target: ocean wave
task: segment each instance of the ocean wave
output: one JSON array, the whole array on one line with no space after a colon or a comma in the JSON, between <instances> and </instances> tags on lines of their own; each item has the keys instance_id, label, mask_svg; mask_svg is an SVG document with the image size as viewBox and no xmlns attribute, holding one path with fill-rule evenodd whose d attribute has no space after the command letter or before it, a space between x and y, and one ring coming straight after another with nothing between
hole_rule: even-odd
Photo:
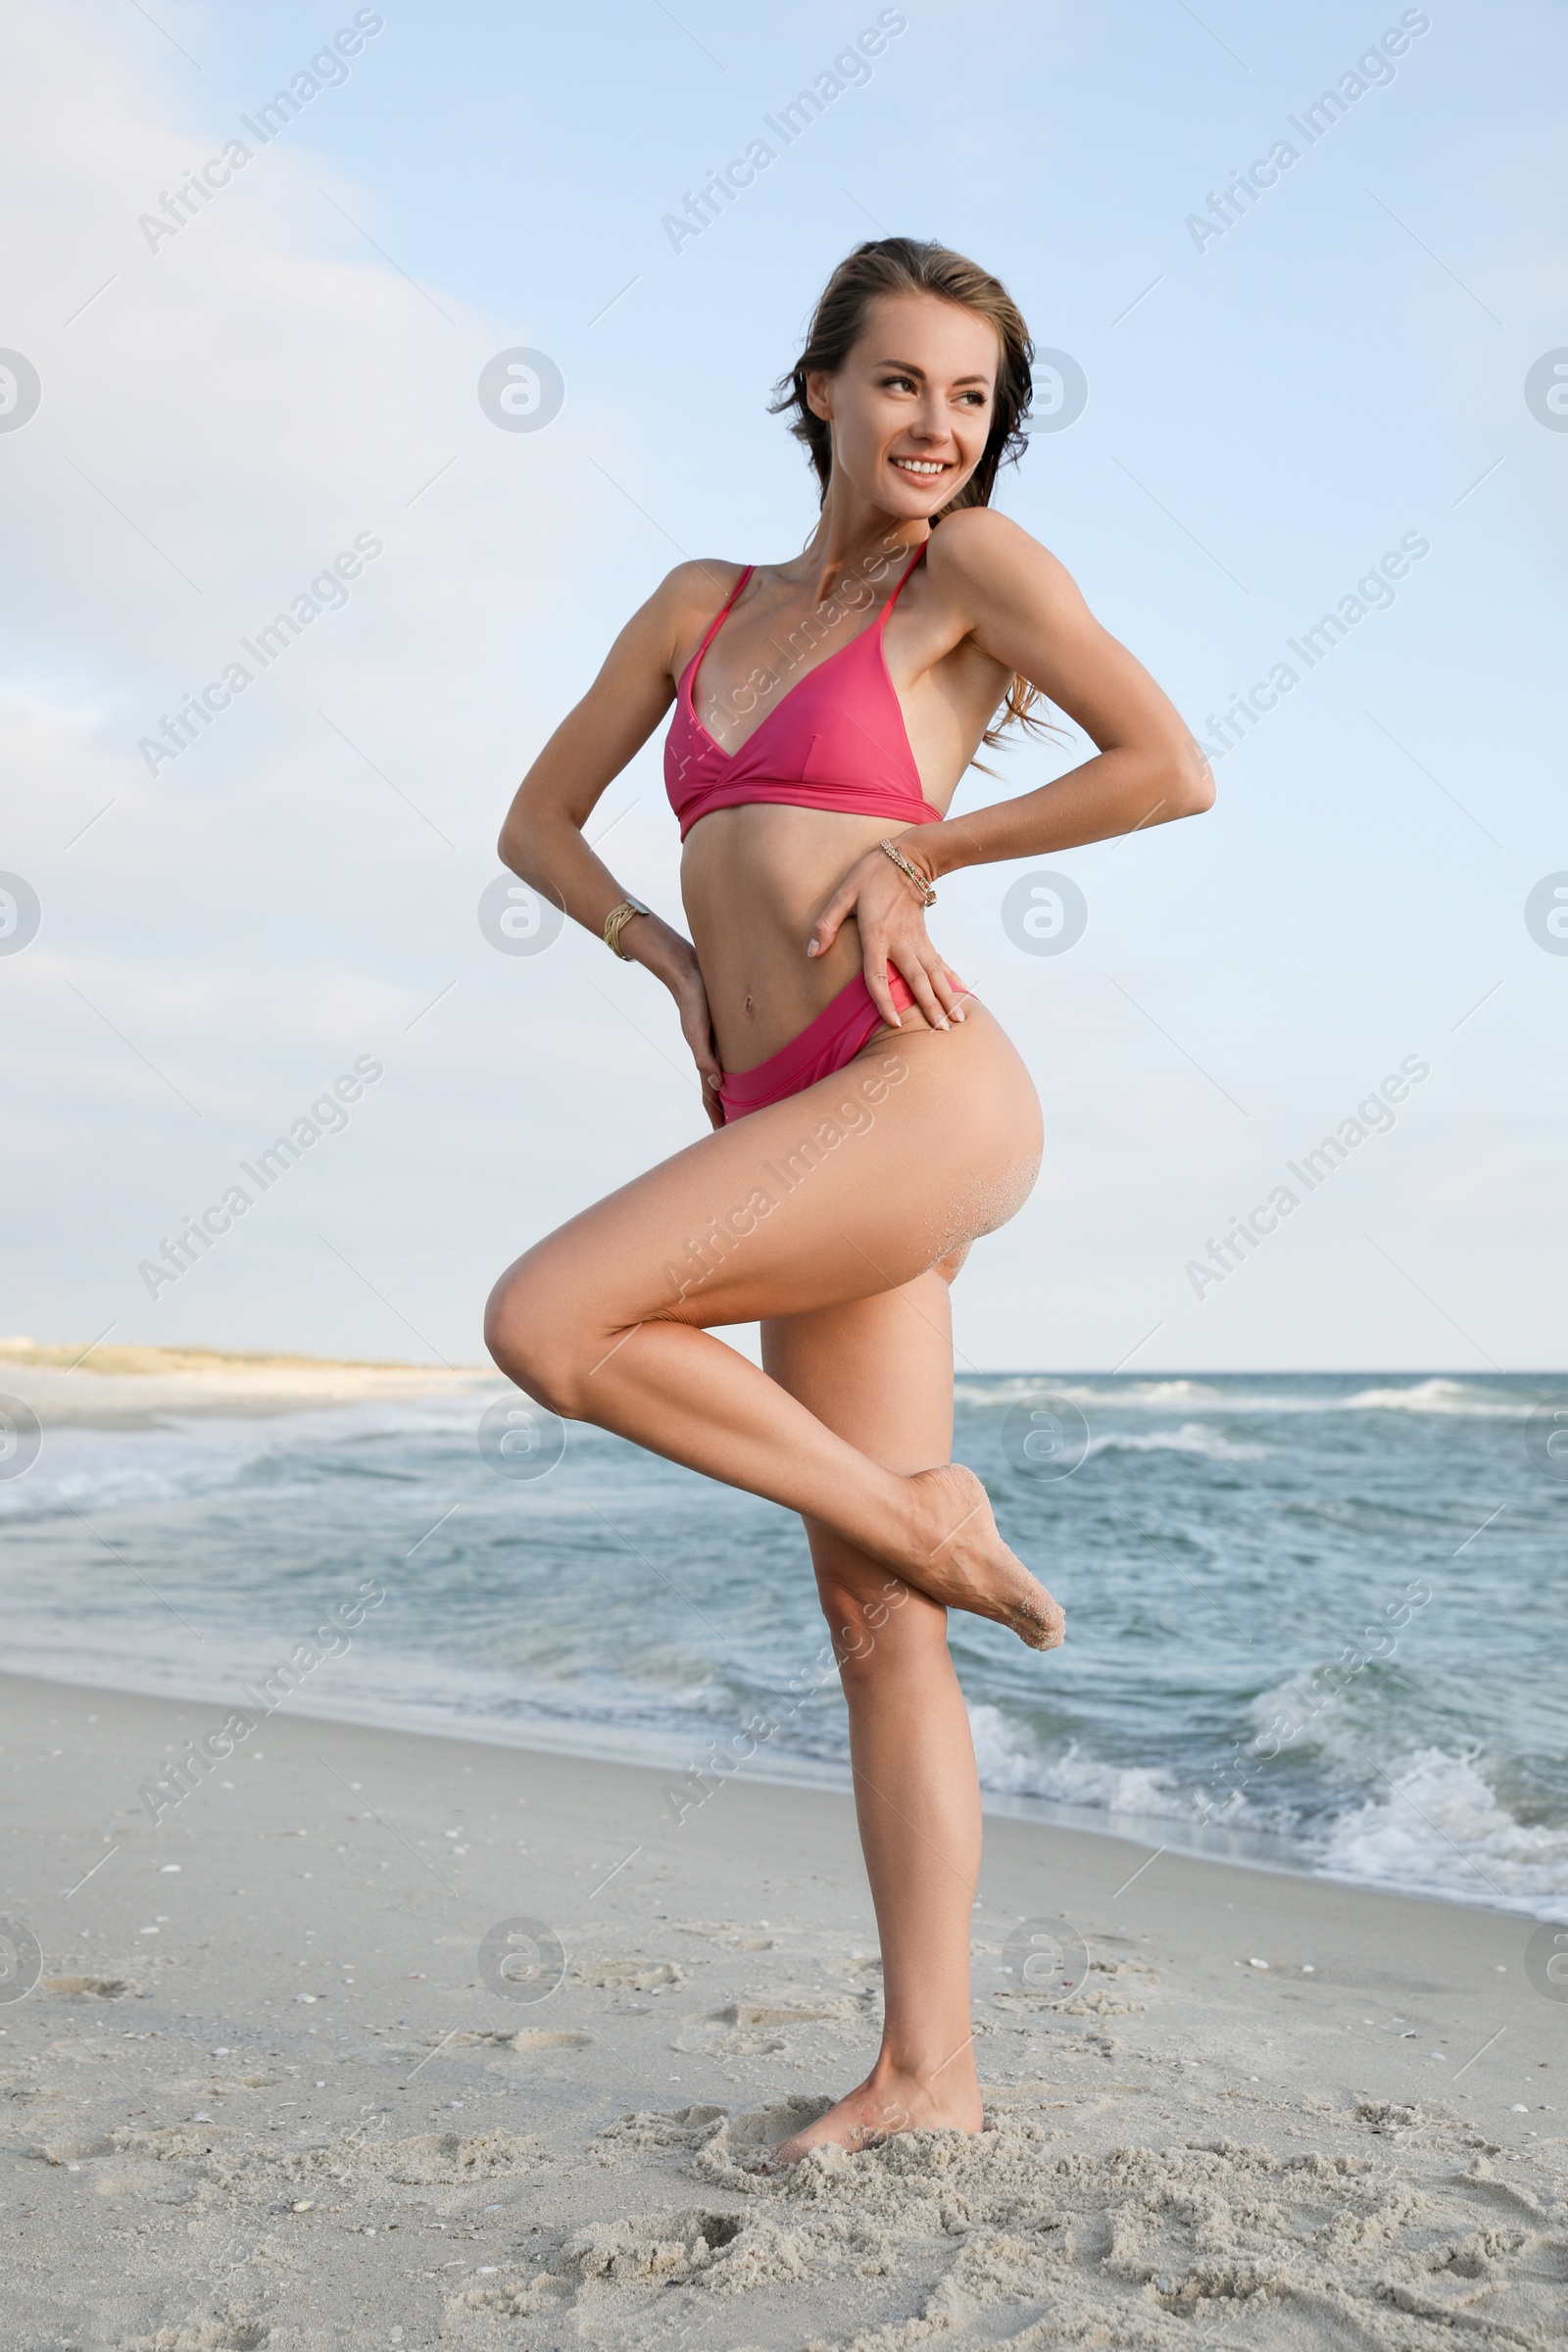
<instances>
[{"instance_id":1,"label":"ocean wave","mask_svg":"<svg viewBox=\"0 0 1568 2352\"><path fill-rule=\"evenodd\" d=\"M1108 1816L1169 1822L1179 1843L1181 1830L1230 1829L1276 1840L1318 1875L1397 1891L1487 1904L1539 1919L1568 1919L1568 1829L1520 1822L1491 1788L1477 1754L1428 1747L1411 1753L1384 1790L1352 1801L1327 1823L1309 1824L1286 1797L1266 1802L1259 1789L1245 1789L1213 1810L1208 1780L1183 1782L1165 1766L1112 1762L1090 1754L1074 1737L1049 1755L998 1707L972 1703L968 1711L983 1790L1071 1805Z\"/></svg>"},{"instance_id":2,"label":"ocean wave","mask_svg":"<svg viewBox=\"0 0 1568 2352\"><path fill-rule=\"evenodd\" d=\"M1035 1402L1049 1396L1077 1404L1138 1409L1167 1410L1192 1406L1225 1405L1229 1400L1222 1393L1200 1382L1182 1378L1129 1382L1110 1388L1054 1380L1048 1375L992 1376L985 1381L956 1379L955 1402L984 1409Z\"/></svg>"},{"instance_id":3,"label":"ocean wave","mask_svg":"<svg viewBox=\"0 0 1568 2352\"><path fill-rule=\"evenodd\" d=\"M1102 1386L1042 1374L961 1379L955 1383L955 1402L978 1409L1004 1409L1017 1403L1039 1403L1053 1397L1087 1409L1090 1405L1129 1411L1158 1411L1196 1407L1239 1415L1322 1415L1383 1410L1485 1419L1527 1419L1547 1392L1547 1384L1539 1384L1540 1394L1498 1396L1493 1388L1438 1376L1412 1380L1408 1387L1382 1385L1341 1394L1285 1393L1271 1387L1223 1389L1192 1379L1145 1380Z\"/></svg>"},{"instance_id":4,"label":"ocean wave","mask_svg":"<svg viewBox=\"0 0 1568 2352\"><path fill-rule=\"evenodd\" d=\"M1078 1401L1106 1464L1064 1490L1018 1480L1007 1500L1019 1547L1056 1560L1077 1635L1047 1695L995 1628L961 1628L964 1682L988 1804L1067 1808L1080 1824L1186 1851L1228 1851L1378 1885L1527 1910L1568 1905L1568 1772L1562 1770L1559 1702L1539 1670L1545 1520L1496 1504L1498 1428L1568 1386L1548 1376L1405 1376L1372 1373L1193 1378L967 1374L955 1385L977 1454L1001 1452L1002 1413L1054 1396ZM837 1685L782 1701L823 1640L797 1520L578 1423L550 1478L522 1485L493 1476L474 1442L486 1396L468 1392L268 1416L172 1420L145 1429L51 1429L28 1476L0 1484L10 1562L8 1630L18 1670L109 1686L210 1694L214 1702L285 1653L347 1584L373 1573L390 1595L347 1656L311 1677L300 1710L683 1765L765 1704L781 1724L755 1770L844 1776L845 1721ZM1163 1549L1130 1542L1125 1513L1103 1507L1129 1478L1160 1490L1161 1526L1203 1565L1177 1590ZM1342 1643L1367 1652L1422 1561L1436 1590L1396 1651L1333 1688ZM1182 1642L1149 1638L1172 1599L1192 1622ZM1443 1605L1456 1545L1467 1609ZM1276 1715L1301 1727L1275 1750Z\"/></svg>"},{"instance_id":5,"label":"ocean wave","mask_svg":"<svg viewBox=\"0 0 1568 2352\"><path fill-rule=\"evenodd\" d=\"M1470 1385L1435 1376L1404 1390L1387 1387L1363 1390L1344 1400L1341 1410L1377 1410L1463 1416L1475 1418L1527 1419L1535 1407L1522 1399L1516 1403L1495 1400L1481 1394Z\"/></svg>"},{"instance_id":6,"label":"ocean wave","mask_svg":"<svg viewBox=\"0 0 1568 2352\"><path fill-rule=\"evenodd\" d=\"M1363 1614L1346 1627L1343 1649L1332 1647L1254 1694L1241 1710L1257 1738L1275 1742L1280 1756L1316 1759L1313 1771L1324 1776L1325 1793L1352 1785L1371 1789L1381 1782L1388 1756L1446 1735L1461 1740L1468 1726L1453 1709L1464 1701L1451 1688L1441 1701L1412 1660L1420 1622L1418 1600L1421 1580L1405 1580L1378 1592Z\"/></svg>"},{"instance_id":7,"label":"ocean wave","mask_svg":"<svg viewBox=\"0 0 1568 2352\"><path fill-rule=\"evenodd\" d=\"M1257 1693L1243 1708L1256 1738L1275 1739L1280 1754L1317 1750L1350 1773L1369 1781L1375 1778L1379 1759L1388 1749L1390 1727L1386 1702L1362 1682L1373 1666L1366 1662L1352 1673L1350 1660L1317 1659ZM1397 1642L1397 1629L1389 1627L1390 1638ZM1287 1737L1285 1725L1296 1727Z\"/></svg>"},{"instance_id":8,"label":"ocean wave","mask_svg":"<svg viewBox=\"0 0 1568 2352\"><path fill-rule=\"evenodd\" d=\"M275 1423L213 1424L202 1426L199 1436L170 1429L108 1432L74 1428L46 1430L41 1454L27 1476L0 1487L0 1515L21 1522L66 1513L211 1494L237 1484L270 1449L260 1434Z\"/></svg>"},{"instance_id":9,"label":"ocean wave","mask_svg":"<svg viewBox=\"0 0 1568 2352\"><path fill-rule=\"evenodd\" d=\"M968 1711L982 1788L1002 1794L1038 1797L1122 1816L1139 1816L1197 1822L1201 1818L1200 1792L1180 1787L1165 1766L1118 1765L1087 1754L1073 1738L1055 1754L1044 1755L1034 1741L997 1706L971 1702Z\"/></svg>"},{"instance_id":10,"label":"ocean wave","mask_svg":"<svg viewBox=\"0 0 1568 2352\"><path fill-rule=\"evenodd\" d=\"M169 1416L152 1426L104 1429L82 1424L46 1428L41 1452L25 1477L0 1483L0 1518L23 1523L74 1512L211 1497L266 1483L269 1508L312 1487L358 1481L427 1489L441 1500L449 1500L454 1472L462 1480L478 1468L477 1432L484 1395L362 1403L265 1416ZM478 1477L478 1492L493 1500L503 1492L536 1500L547 1490L494 1485L485 1472ZM615 1482L617 1498L636 1492L632 1449L623 1447ZM567 1437L572 1452L620 1443L573 1426ZM587 1489L573 1500L584 1513L594 1507ZM564 1494L564 1482L556 1482L551 1499Z\"/></svg>"},{"instance_id":11,"label":"ocean wave","mask_svg":"<svg viewBox=\"0 0 1568 2352\"><path fill-rule=\"evenodd\" d=\"M1116 1433L1091 1438L1085 1459L1106 1451L1141 1452L1171 1450L1207 1456L1214 1459L1244 1461L1263 1458L1274 1450L1266 1446L1231 1441L1220 1432L1199 1423L1184 1423L1179 1429L1141 1435Z\"/></svg>"},{"instance_id":12,"label":"ocean wave","mask_svg":"<svg viewBox=\"0 0 1568 2352\"><path fill-rule=\"evenodd\" d=\"M1426 1747L1410 1755L1386 1789L1342 1815L1316 1843L1315 1863L1322 1874L1381 1886L1488 1903L1535 1917L1568 1920L1568 1829L1523 1824L1502 1803L1484 1775L1478 1754Z\"/></svg>"}]
</instances>

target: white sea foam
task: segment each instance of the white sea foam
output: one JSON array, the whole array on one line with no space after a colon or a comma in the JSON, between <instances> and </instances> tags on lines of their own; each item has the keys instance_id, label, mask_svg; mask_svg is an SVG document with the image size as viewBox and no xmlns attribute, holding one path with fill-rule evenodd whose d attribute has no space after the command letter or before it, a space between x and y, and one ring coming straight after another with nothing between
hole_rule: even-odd
<instances>
[{"instance_id":1,"label":"white sea foam","mask_svg":"<svg viewBox=\"0 0 1568 2352\"><path fill-rule=\"evenodd\" d=\"M1160 1411L1196 1407L1232 1414L1315 1415L1383 1410L1487 1419L1527 1419L1534 1408L1531 1400L1500 1398L1470 1384L1437 1376L1412 1381L1408 1387L1377 1386L1347 1394L1287 1394L1269 1387L1217 1389L1198 1381L1179 1379L1118 1382L1113 1386L1099 1386L1042 1375L1011 1375L990 1381L958 1380L955 1387L955 1401L977 1409L998 1409L1058 1397L1087 1411L1090 1406L1127 1411Z\"/></svg>"},{"instance_id":2,"label":"white sea foam","mask_svg":"<svg viewBox=\"0 0 1568 2352\"><path fill-rule=\"evenodd\" d=\"M1522 1824L1508 1811L1486 1779L1478 1755L1426 1747L1410 1755L1381 1793L1343 1815L1319 1841L1315 1862L1325 1874L1379 1886L1486 1902L1538 1917L1568 1920L1568 1830Z\"/></svg>"},{"instance_id":3,"label":"white sea foam","mask_svg":"<svg viewBox=\"0 0 1568 2352\"><path fill-rule=\"evenodd\" d=\"M1113 1433L1091 1439L1085 1459L1106 1451L1141 1452L1171 1450L1236 1461L1264 1458L1272 1449L1266 1446L1233 1441L1203 1424L1188 1422L1177 1429L1144 1434Z\"/></svg>"},{"instance_id":4,"label":"white sea foam","mask_svg":"<svg viewBox=\"0 0 1568 2352\"><path fill-rule=\"evenodd\" d=\"M1048 1375L1016 1375L980 1382L957 1379L955 1384L955 1401L982 1408L1005 1408L1017 1403L1035 1403L1048 1396L1086 1406L1114 1406L1129 1409L1174 1410L1194 1406L1224 1406L1230 1401L1222 1393L1200 1382L1184 1379L1130 1381L1112 1388L1054 1380Z\"/></svg>"},{"instance_id":5,"label":"white sea foam","mask_svg":"<svg viewBox=\"0 0 1568 2352\"><path fill-rule=\"evenodd\" d=\"M1146 1816L1195 1821L1201 1817L1198 1794L1178 1787L1172 1775L1162 1767L1114 1765L1085 1753L1074 1738L1054 1755L1043 1754L1030 1737L996 1706L977 1702L968 1708L982 1788L1011 1795L1028 1795L1121 1815Z\"/></svg>"},{"instance_id":6,"label":"white sea foam","mask_svg":"<svg viewBox=\"0 0 1568 2352\"><path fill-rule=\"evenodd\" d=\"M1405 1388L1381 1387L1363 1390L1345 1399L1341 1409L1396 1411L1480 1418L1528 1419L1533 1406L1524 1401L1512 1402L1479 1395L1474 1388L1459 1382L1434 1377Z\"/></svg>"},{"instance_id":7,"label":"white sea foam","mask_svg":"<svg viewBox=\"0 0 1568 2352\"><path fill-rule=\"evenodd\" d=\"M982 1788L1005 1795L1035 1797L1104 1813L1109 1821L1130 1816L1195 1826L1206 1820L1238 1830L1282 1837L1322 1875L1403 1891L1484 1903L1544 1919L1568 1919L1568 1830L1521 1824L1494 1794L1476 1756L1428 1747L1411 1754L1381 1794L1361 1801L1316 1832L1305 1832L1285 1806L1259 1801L1266 1778L1213 1814L1205 1813L1206 1785L1182 1784L1164 1767L1114 1764L1087 1753L1075 1738L1047 1755L1004 1711L978 1703L969 1710ZM1256 1702L1268 1713L1272 1693Z\"/></svg>"}]
</instances>

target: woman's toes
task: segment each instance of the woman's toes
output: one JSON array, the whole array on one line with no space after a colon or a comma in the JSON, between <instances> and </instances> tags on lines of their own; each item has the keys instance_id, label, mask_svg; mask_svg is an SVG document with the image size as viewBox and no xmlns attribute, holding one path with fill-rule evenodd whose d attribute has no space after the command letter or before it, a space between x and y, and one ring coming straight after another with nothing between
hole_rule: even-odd
<instances>
[{"instance_id":1,"label":"woman's toes","mask_svg":"<svg viewBox=\"0 0 1568 2352\"><path fill-rule=\"evenodd\" d=\"M1012 1612L1011 1625L1028 1646L1044 1651L1063 1645L1065 1630L1065 1617L1061 1607L1042 1591L1041 1602L1031 1600L1018 1603Z\"/></svg>"},{"instance_id":2,"label":"woman's toes","mask_svg":"<svg viewBox=\"0 0 1568 2352\"><path fill-rule=\"evenodd\" d=\"M856 2154L909 2130L956 2130L970 2133L982 2128L983 2118L977 2087L970 2103L960 2097L937 2103L924 2081L910 2080L892 2086L862 2084L801 2132L771 2150L770 2167L785 2170L823 2144L835 2144Z\"/></svg>"},{"instance_id":3,"label":"woman's toes","mask_svg":"<svg viewBox=\"0 0 1568 2352\"><path fill-rule=\"evenodd\" d=\"M1000 1536L983 1484L965 1465L952 1464L914 1475L924 1488L929 1542L923 1577L914 1580L933 1597L1009 1626L1028 1645L1043 1650L1061 1645L1065 1621L1059 1606L1017 1558Z\"/></svg>"}]
</instances>

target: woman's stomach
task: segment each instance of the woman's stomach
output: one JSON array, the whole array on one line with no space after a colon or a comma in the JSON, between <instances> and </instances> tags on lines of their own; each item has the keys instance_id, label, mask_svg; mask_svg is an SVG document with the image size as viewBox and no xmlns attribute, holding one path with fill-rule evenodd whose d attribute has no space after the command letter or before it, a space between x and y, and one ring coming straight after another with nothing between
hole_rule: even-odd
<instances>
[{"instance_id":1,"label":"woman's stomach","mask_svg":"<svg viewBox=\"0 0 1568 2352\"><path fill-rule=\"evenodd\" d=\"M775 1054L811 1021L861 968L860 937L852 918L823 956L806 955L813 925L849 869L888 832L884 819L770 804L749 804L709 813L687 835L682 858L682 894L695 951L704 976L720 1062L727 1071L748 1070Z\"/></svg>"}]
</instances>

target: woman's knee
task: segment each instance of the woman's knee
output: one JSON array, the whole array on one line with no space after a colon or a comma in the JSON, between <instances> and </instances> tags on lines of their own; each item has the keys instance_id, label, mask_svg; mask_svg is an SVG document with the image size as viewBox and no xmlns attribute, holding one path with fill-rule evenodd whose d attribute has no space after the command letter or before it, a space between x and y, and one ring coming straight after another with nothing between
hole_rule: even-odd
<instances>
[{"instance_id":1,"label":"woman's knee","mask_svg":"<svg viewBox=\"0 0 1568 2352\"><path fill-rule=\"evenodd\" d=\"M487 1300L484 1322L484 1341L497 1366L537 1403L565 1419L588 1419L587 1404L593 1369L605 1347L594 1348L594 1333L546 1259L532 1251L502 1276Z\"/></svg>"}]
</instances>

